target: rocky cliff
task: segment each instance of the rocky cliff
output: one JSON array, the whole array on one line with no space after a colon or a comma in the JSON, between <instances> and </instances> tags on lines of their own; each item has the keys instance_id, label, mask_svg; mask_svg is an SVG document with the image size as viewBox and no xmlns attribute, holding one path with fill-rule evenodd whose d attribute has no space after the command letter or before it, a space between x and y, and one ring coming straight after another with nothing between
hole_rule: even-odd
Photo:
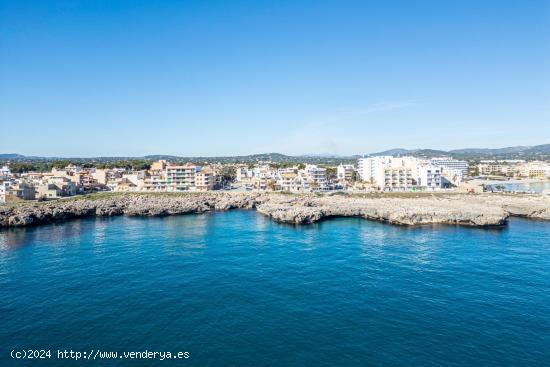
<instances>
[{"instance_id":1,"label":"rocky cliff","mask_svg":"<svg viewBox=\"0 0 550 367\"><path fill-rule=\"evenodd\" d=\"M286 195L274 193L214 193L156 194L138 193L132 194L101 194L85 197L41 203L24 203L0 206L0 227L10 227L34 225L57 222L74 218L97 216L131 215L136 216L158 216L191 213L201 213L214 210L245 209L254 209L278 222L301 224L315 222L327 217L340 216L352 216L404 225L434 224L434 223L476 226L503 226L509 216L518 216L550 220L550 197L539 195L499 195L495 194L473 195L447 194L425 195L417 197L404 197L387 195L358 197L345 195Z\"/></svg>"}]
</instances>

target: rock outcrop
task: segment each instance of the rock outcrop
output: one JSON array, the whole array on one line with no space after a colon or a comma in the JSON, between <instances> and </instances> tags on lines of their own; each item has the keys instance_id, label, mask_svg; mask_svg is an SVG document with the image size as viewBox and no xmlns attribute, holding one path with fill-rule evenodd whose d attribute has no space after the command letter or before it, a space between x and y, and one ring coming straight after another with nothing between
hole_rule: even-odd
<instances>
[{"instance_id":1,"label":"rock outcrop","mask_svg":"<svg viewBox=\"0 0 550 367\"><path fill-rule=\"evenodd\" d=\"M139 216L158 216L208 212L214 210L247 209L256 208L258 212L269 217L278 222L299 224L312 223L327 217L342 216L351 216L403 225L440 224L450 224L476 226L503 226L509 216L517 216L550 220L550 197L541 195L514 195L484 194L477 195L445 194L423 195L416 197L384 195L367 195L360 197L349 195L288 195L273 193L210 193L187 193L183 194L157 193L100 194L42 203L23 203L0 206L0 227L15 227L58 222L75 218L124 215Z\"/></svg>"}]
</instances>

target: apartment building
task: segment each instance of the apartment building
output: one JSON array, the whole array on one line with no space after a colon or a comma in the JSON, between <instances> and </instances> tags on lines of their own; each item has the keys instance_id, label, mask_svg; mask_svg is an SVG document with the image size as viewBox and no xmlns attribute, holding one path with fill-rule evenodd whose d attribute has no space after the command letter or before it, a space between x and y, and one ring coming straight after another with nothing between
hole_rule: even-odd
<instances>
[{"instance_id":1,"label":"apartment building","mask_svg":"<svg viewBox=\"0 0 550 367\"><path fill-rule=\"evenodd\" d=\"M237 167L236 168L236 181L239 182L243 181L250 180L254 177L254 172L246 166L239 166Z\"/></svg>"},{"instance_id":2,"label":"apartment building","mask_svg":"<svg viewBox=\"0 0 550 367\"><path fill-rule=\"evenodd\" d=\"M431 164L430 161L408 156L402 157L380 156L378 157L360 158L358 161L358 173L362 180L376 185L379 190L396 191L406 191L414 189L441 189L441 168Z\"/></svg>"},{"instance_id":3,"label":"apartment building","mask_svg":"<svg viewBox=\"0 0 550 367\"><path fill-rule=\"evenodd\" d=\"M441 178L442 168L437 166L429 165L419 165L417 173L417 186L424 189L431 190L441 189Z\"/></svg>"},{"instance_id":4,"label":"apartment building","mask_svg":"<svg viewBox=\"0 0 550 367\"><path fill-rule=\"evenodd\" d=\"M386 170L396 169L405 167L409 160L402 158L395 158L392 156L375 156L377 157L361 158L358 161L358 174L362 181L374 184L381 190L401 190L407 187L408 189L407 180L403 181L404 185L403 188L396 186L399 180L396 181L388 178L387 173L391 178L394 174L400 177L399 171L393 172L390 171L386 172ZM408 167L411 171L412 175L412 168Z\"/></svg>"},{"instance_id":5,"label":"apartment building","mask_svg":"<svg viewBox=\"0 0 550 367\"><path fill-rule=\"evenodd\" d=\"M337 178L338 182L343 183L348 183L353 181L353 179L355 172L355 167L352 165L348 165L340 164L337 168Z\"/></svg>"},{"instance_id":6,"label":"apartment building","mask_svg":"<svg viewBox=\"0 0 550 367\"><path fill-rule=\"evenodd\" d=\"M198 171L199 167L190 163L183 165L170 165L166 166L165 174L166 178L166 185L167 191L185 191L190 189L195 186L195 175Z\"/></svg>"},{"instance_id":7,"label":"apartment building","mask_svg":"<svg viewBox=\"0 0 550 367\"><path fill-rule=\"evenodd\" d=\"M413 177L412 168L403 167L389 167L384 169L384 185L383 183L384 190L391 191L408 191L412 189L414 184Z\"/></svg>"},{"instance_id":8,"label":"apartment building","mask_svg":"<svg viewBox=\"0 0 550 367\"><path fill-rule=\"evenodd\" d=\"M489 163L481 163L477 165L478 170L479 174L483 176L494 175L515 175L519 173L519 166L514 164L510 164L495 162Z\"/></svg>"},{"instance_id":9,"label":"apartment building","mask_svg":"<svg viewBox=\"0 0 550 367\"><path fill-rule=\"evenodd\" d=\"M458 181L463 181L466 176L467 176L468 172L469 165L467 161L459 160L454 159L449 157L438 157L430 159L430 163L431 165L442 168L442 173L446 173L453 176L456 176Z\"/></svg>"},{"instance_id":10,"label":"apartment building","mask_svg":"<svg viewBox=\"0 0 550 367\"><path fill-rule=\"evenodd\" d=\"M358 159L358 167L357 172L361 180L365 182L376 183L383 184L385 180L384 173L384 169L391 166L392 156L375 156L377 157L362 158Z\"/></svg>"},{"instance_id":11,"label":"apartment building","mask_svg":"<svg viewBox=\"0 0 550 367\"><path fill-rule=\"evenodd\" d=\"M321 168L315 165L307 164L304 169L305 177L309 187L308 186L309 190L314 191L323 191L329 189L327 178L326 170L325 168Z\"/></svg>"},{"instance_id":12,"label":"apartment building","mask_svg":"<svg viewBox=\"0 0 550 367\"><path fill-rule=\"evenodd\" d=\"M550 163L539 161L528 162L520 165L519 170L520 175L524 177L535 178L543 178L550 177Z\"/></svg>"},{"instance_id":13,"label":"apartment building","mask_svg":"<svg viewBox=\"0 0 550 367\"><path fill-rule=\"evenodd\" d=\"M97 183L102 185L106 185L110 182L115 182L121 179L126 172L126 170L121 168L114 168L112 169L96 169L91 172L92 177Z\"/></svg>"},{"instance_id":14,"label":"apartment building","mask_svg":"<svg viewBox=\"0 0 550 367\"><path fill-rule=\"evenodd\" d=\"M150 174L144 177L143 182L143 190L150 191L155 191L157 192L166 191L167 188L166 183L166 179L163 171L161 174Z\"/></svg>"},{"instance_id":15,"label":"apartment building","mask_svg":"<svg viewBox=\"0 0 550 367\"><path fill-rule=\"evenodd\" d=\"M477 165L477 167L479 174L484 176L493 175L500 175L531 178L543 178L550 177L550 163L541 161L536 161L526 162L522 160L510 160L506 161L483 161Z\"/></svg>"},{"instance_id":16,"label":"apartment building","mask_svg":"<svg viewBox=\"0 0 550 367\"><path fill-rule=\"evenodd\" d=\"M52 168L50 176L53 177L64 177L73 182L76 186L79 192L86 192L96 187L99 183L93 176L94 169L85 169L80 166L70 164L64 168L60 169L56 168ZM47 176L47 174L44 174L43 177Z\"/></svg>"},{"instance_id":17,"label":"apartment building","mask_svg":"<svg viewBox=\"0 0 550 367\"><path fill-rule=\"evenodd\" d=\"M304 189L302 183L302 179L297 172L284 172L279 175L278 184L282 191L289 192L303 191Z\"/></svg>"},{"instance_id":18,"label":"apartment building","mask_svg":"<svg viewBox=\"0 0 550 367\"><path fill-rule=\"evenodd\" d=\"M195 187L197 191L206 191L213 190L215 186L215 179L213 171L210 167L205 167L195 173Z\"/></svg>"}]
</instances>

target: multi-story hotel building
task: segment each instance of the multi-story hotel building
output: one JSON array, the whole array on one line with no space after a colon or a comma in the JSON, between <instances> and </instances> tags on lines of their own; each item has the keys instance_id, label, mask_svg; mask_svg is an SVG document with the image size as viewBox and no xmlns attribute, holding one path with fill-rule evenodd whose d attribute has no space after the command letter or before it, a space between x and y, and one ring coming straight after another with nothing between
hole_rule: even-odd
<instances>
[{"instance_id":1,"label":"multi-story hotel building","mask_svg":"<svg viewBox=\"0 0 550 367\"><path fill-rule=\"evenodd\" d=\"M438 157L430 159L430 163L435 166L443 168L443 173L448 172L456 173L459 181L463 181L464 177L467 177L468 169L469 165L467 161L459 160L454 159L449 157Z\"/></svg>"},{"instance_id":2,"label":"multi-story hotel building","mask_svg":"<svg viewBox=\"0 0 550 367\"><path fill-rule=\"evenodd\" d=\"M391 156L375 156L377 157L362 158L358 159L358 168L357 172L361 180L365 182L377 183L381 184L385 181L384 172L384 168L391 166L391 160L394 158Z\"/></svg>"},{"instance_id":3,"label":"multi-story hotel building","mask_svg":"<svg viewBox=\"0 0 550 367\"><path fill-rule=\"evenodd\" d=\"M422 160L415 157L403 157L379 156L359 159L358 164L358 171L359 175L363 181L370 182L376 185L379 190L398 191L412 190L413 188L422 189L437 189L441 188L441 168L433 165L428 161Z\"/></svg>"}]
</instances>

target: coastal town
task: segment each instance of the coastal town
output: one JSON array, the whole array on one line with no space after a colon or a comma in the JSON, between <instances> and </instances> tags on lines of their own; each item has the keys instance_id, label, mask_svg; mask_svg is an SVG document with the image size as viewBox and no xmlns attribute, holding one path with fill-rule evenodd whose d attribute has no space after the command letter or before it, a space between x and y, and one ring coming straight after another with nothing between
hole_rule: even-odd
<instances>
[{"instance_id":1,"label":"coastal town","mask_svg":"<svg viewBox=\"0 0 550 367\"><path fill-rule=\"evenodd\" d=\"M208 164L176 163L165 160L151 161L146 168L137 170L125 167L101 168L71 164L61 167L53 167L48 172L30 171L13 172L9 163L0 168L0 203L35 200L39 201L50 200L97 192L167 192L248 191L302 193L317 192L358 192L362 193L377 192L455 192L470 193L503 191L504 187L498 182L520 182L545 181L550 179L550 161L504 160L482 160L473 162L445 157L422 158L411 156L362 156L353 164L325 165L304 163L284 164L267 161L245 164L212 163Z\"/></svg>"},{"instance_id":2,"label":"coastal town","mask_svg":"<svg viewBox=\"0 0 550 367\"><path fill-rule=\"evenodd\" d=\"M550 0L449 1L301 0L281 1L135 0L0 0L0 367L79 366L362 367L550 367Z\"/></svg>"}]
</instances>

